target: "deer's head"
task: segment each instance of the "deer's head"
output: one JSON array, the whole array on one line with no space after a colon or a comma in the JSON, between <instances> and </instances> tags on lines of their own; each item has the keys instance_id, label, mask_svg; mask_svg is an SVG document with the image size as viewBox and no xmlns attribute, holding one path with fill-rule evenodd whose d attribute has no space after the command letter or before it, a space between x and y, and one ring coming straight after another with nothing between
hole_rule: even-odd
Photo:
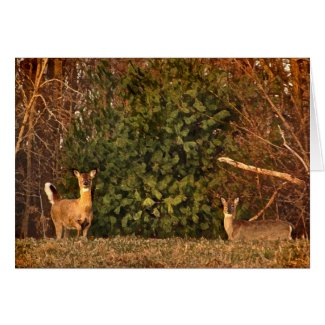
<instances>
[{"instance_id":1,"label":"deer's head","mask_svg":"<svg viewBox=\"0 0 325 325\"><path fill-rule=\"evenodd\" d=\"M223 198L221 198L221 199L223 206L223 211L225 216L233 216L236 211L237 206L239 202L239 198L233 199L235 200L230 199L226 200Z\"/></svg>"},{"instance_id":2,"label":"deer's head","mask_svg":"<svg viewBox=\"0 0 325 325\"><path fill-rule=\"evenodd\" d=\"M92 181L95 176L97 172L97 170L92 170L88 173L80 173L78 170L74 169L73 171L75 176L77 177L79 186L81 191L86 192L90 190L91 190L92 185Z\"/></svg>"}]
</instances>

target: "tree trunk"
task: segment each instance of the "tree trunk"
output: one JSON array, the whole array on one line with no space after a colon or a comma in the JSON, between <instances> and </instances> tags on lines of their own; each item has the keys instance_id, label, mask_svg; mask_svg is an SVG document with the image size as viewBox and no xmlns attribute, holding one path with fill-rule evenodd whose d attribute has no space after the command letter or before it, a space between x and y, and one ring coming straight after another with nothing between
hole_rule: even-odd
<instances>
[{"instance_id":1,"label":"tree trunk","mask_svg":"<svg viewBox=\"0 0 325 325\"><path fill-rule=\"evenodd\" d=\"M25 209L23 217L20 238L28 238L29 223L30 209L31 204L32 182L32 150L34 134L31 130L33 126L34 111L35 107L35 101L31 107L31 111L29 119L28 128L28 134L26 144L26 163L27 161L26 170L26 189L25 187L26 192Z\"/></svg>"},{"instance_id":2,"label":"tree trunk","mask_svg":"<svg viewBox=\"0 0 325 325\"><path fill-rule=\"evenodd\" d=\"M28 237L29 229L29 221L31 201L32 187L32 151L33 147L34 133L32 130L34 126L34 117L35 113L36 101L37 96L41 79L45 69L47 63L47 59L37 59L37 67L35 79L35 86L30 100L24 116L25 124L23 123L19 133L18 140L16 146L16 153L20 149L20 145L22 141L24 134L25 127L28 126L26 133L27 137L26 142L26 176L25 199L25 208L23 216L21 229L20 233L20 237L24 238Z\"/></svg>"}]
</instances>

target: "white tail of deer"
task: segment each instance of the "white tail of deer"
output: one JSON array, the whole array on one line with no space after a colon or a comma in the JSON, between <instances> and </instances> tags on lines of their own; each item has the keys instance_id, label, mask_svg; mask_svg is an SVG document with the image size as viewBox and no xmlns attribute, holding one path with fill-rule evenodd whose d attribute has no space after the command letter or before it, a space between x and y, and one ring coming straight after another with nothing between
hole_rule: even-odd
<instances>
[{"instance_id":1,"label":"white tail of deer","mask_svg":"<svg viewBox=\"0 0 325 325\"><path fill-rule=\"evenodd\" d=\"M46 183L44 189L52 206L51 211L51 216L55 227L57 240L62 237L62 230L64 229L66 238L69 229L77 229L77 238L82 230L83 237L87 237L87 234L92 222L93 217L92 206L92 199L91 195L92 181L96 174L96 170L93 170L88 173L81 173L74 169L74 173L78 180L80 191L80 199L60 199L59 195L54 185L50 183Z\"/></svg>"},{"instance_id":2,"label":"white tail of deer","mask_svg":"<svg viewBox=\"0 0 325 325\"><path fill-rule=\"evenodd\" d=\"M224 227L227 234L229 240L272 240L291 239L291 234L293 227L291 224L285 221L275 220L266 220L254 221L250 222L245 220L235 220L237 206L240 198L236 198L234 201L221 198L223 206L224 220Z\"/></svg>"}]
</instances>

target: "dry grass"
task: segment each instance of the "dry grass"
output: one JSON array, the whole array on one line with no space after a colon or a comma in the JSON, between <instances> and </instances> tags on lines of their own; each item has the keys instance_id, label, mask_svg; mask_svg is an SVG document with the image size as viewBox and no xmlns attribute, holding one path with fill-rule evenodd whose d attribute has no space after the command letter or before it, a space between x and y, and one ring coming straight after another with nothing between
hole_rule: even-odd
<instances>
[{"instance_id":1,"label":"dry grass","mask_svg":"<svg viewBox=\"0 0 325 325\"><path fill-rule=\"evenodd\" d=\"M43 240L27 239L16 239L16 268L310 268L310 252L309 241L303 240L266 242L257 241L249 242L231 242L219 240L191 239L172 238L168 239L146 239L135 237L117 237L106 239L82 240L61 240L57 241L52 239Z\"/></svg>"}]
</instances>

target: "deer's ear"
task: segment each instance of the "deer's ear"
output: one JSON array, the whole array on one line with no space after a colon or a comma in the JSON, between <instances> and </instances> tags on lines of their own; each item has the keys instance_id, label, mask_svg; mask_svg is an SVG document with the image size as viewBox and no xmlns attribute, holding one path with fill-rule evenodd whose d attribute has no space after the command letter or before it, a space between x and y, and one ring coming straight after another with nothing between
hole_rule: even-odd
<instances>
[{"instance_id":1,"label":"deer's ear","mask_svg":"<svg viewBox=\"0 0 325 325\"><path fill-rule=\"evenodd\" d=\"M79 171L75 169L73 171L74 175L78 178L80 175Z\"/></svg>"},{"instance_id":2,"label":"deer's ear","mask_svg":"<svg viewBox=\"0 0 325 325\"><path fill-rule=\"evenodd\" d=\"M93 170L91 170L89 174L91 178L94 178L97 172L97 170L95 169Z\"/></svg>"},{"instance_id":3,"label":"deer's ear","mask_svg":"<svg viewBox=\"0 0 325 325\"><path fill-rule=\"evenodd\" d=\"M239 201L239 200L238 196L234 201L235 204L237 205Z\"/></svg>"},{"instance_id":4,"label":"deer's ear","mask_svg":"<svg viewBox=\"0 0 325 325\"><path fill-rule=\"evenodd\" d=\"M221 201L223 205L226 205L226 200L223 198L221 198Z\"/></svg>"}]
</instances>

